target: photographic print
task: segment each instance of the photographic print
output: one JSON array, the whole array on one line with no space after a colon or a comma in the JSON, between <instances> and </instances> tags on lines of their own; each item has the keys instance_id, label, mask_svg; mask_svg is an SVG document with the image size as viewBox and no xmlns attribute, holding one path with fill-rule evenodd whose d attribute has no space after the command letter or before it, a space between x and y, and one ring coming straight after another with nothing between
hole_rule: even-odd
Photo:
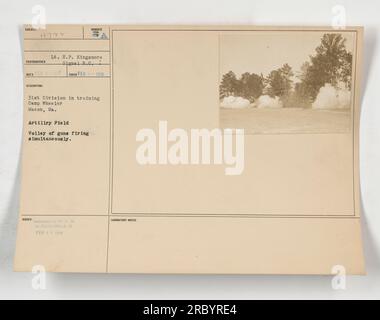
<instances>
[{"instance_id":1,"label":"photographic print","mask_svg":"<svg viewBox=\"0 0 380 320\"><path fill-rule=\"evenodd\" d=\"M259 31L224 34L220 35L220 82L219 86L220 108L220 127L225 128L243 128L246 134L306 133L346 133L351 132L353 99L352 95L355 48L355 31L273 31Z\"/></svg>"}]
</instances>

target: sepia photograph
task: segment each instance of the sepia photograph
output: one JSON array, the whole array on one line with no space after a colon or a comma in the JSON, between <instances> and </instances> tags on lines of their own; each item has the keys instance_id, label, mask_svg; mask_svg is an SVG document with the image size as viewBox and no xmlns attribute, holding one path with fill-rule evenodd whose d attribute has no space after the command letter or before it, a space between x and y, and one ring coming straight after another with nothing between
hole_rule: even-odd
<instances>
[{"instance_id":1,"label":"sepia photograph","mask_svg":"<svg viewBox=\"0 0 380 320\"><path fill-rule=\"evenodd\" d=\"M355 50L355 33L351 31L344 32L326 31L266 31L221 34L220 39L220 81L219 86L220 108L220 128L243 128L246 134L309 133L347 133L351 131L352 117L353 58Z\"/></svg>"}]
</instances>

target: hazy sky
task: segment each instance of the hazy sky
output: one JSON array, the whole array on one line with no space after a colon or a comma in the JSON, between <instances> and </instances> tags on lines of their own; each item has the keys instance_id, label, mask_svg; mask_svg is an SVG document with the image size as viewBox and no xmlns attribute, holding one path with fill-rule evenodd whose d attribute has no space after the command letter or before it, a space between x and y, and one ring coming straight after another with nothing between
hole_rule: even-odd
<instances>
[{"instance_id":1,"label":"hazy sky","mask_svg":"<svg viewBox=\"0 0 380 320\"><path fill-rule=\"evenodd\" d=\"M247 72L266 75L271 71L278 68L287 62L292 68L296 75L300 70L301 65L308 60L310 55L315 53L315 48L320 44L320 40L325 32L316 32L308 31L304 32L268 31L253 31L255 32L236 34L224 34L220 36L220 76L231 70L239 77L242 73ZM354 38L354 33L348 32L342 33L346 39L346 49L353 52Z\"/></svg>"}]
</instances>

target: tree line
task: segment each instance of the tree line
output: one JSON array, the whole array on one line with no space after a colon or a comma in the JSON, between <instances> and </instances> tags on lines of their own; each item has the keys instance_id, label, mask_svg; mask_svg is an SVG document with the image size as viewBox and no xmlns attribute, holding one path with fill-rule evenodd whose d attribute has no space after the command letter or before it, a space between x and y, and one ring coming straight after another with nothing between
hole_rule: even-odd
<instances>
[{"instance_id":1,"label":"tree line","mask_svg":"<svg viewBox=\"0 0 380 320\"><path fill-rule=\"evenodd\" d=\"M299 73L296 76L299 81L293 82L294 73L290 65L286 63L281 67L272 71L266 76L253 73L245 72L238 79L234 72L230 71L223 75L220 85L220 99L230 96L239 96L248 100L252 103L259 97L264 94L273 97L278 96L286 107L310 107L318 94L321 87L328 83L337 88L342 85L347 89L351 90L352 74L352 53L346 50L346 40L340 33L327 33L322 36L320 44L317 47L314 54L310 56L308 61L304 62Z\"/></svg>"}]
</instances>

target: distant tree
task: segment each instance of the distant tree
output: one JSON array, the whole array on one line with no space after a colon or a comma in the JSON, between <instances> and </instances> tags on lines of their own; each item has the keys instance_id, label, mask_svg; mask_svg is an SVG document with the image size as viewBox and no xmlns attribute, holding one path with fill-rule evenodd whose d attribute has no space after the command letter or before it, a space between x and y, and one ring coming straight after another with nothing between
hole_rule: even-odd
<instances>
[{"instance_id":1,"label":"distant tree","mask_svg":"<svg viewBox=\"0 0 380 320\"><path fill-rule=\"evenodd\" d=\"M230 71L229 72L223 75L220 85L219 90L220 99L236 94L236 93L238 89L238 81L234 72Z\"/></svg>"},{"instance_id":2,"label":"distant tree","mask_svg":"<svg viewBox=\"0 0 380 320\"><path fill-rule=\"evenodd\" d=\"M310 63L306 64L301 72L300 80L308 93L311 99L315 99L321 87L328 83L335 87L342 82L347 88L351 88L352 53L348 52L345 45L346 40L340 33L333 33L331 34L324 34L321 39L321 43L316 49L315 55L310 56Z\"/></svg>"},{"instance_id":3,"label":"distant tree","mask_svg":"<svg viewBox=\"0 0 380 320\"><path fill-rule=\"evenodd\" d=\"M244 98L252 102L261 95L262 95L264 86L264 79L262 75L258 75L254 73L244 72L238 80L234 72L230 71L223 75L219 90L220 99L230 96L239 96Z\"/></svg>"},{"instance_id":4,"label":"distant tree","mask_svg":"<svg viewBox=\"0 0 380 320\"><path fill-rule=\"evenodd\" d=\"M263 77L253 73L246 72L245 74L244 72L238 82L238 90L237 94L242 97L252 102L260 96L262 95L264 86L264 81Z\"/></svg>"},{"instance_id":5,"label":"distant tree","mask_svg":"<svg viewBox=\"0 0 380 320\"><path fill-rule=\"evenodd\" d=\"M352 53L347 51L342 60L342 66L340 72L340 77L339 77L342 82L345 83L346 87L351 90L352 74Z\"/></svg>"},{"instance_id":6,"label":"distant tree","mask_svg":"<svg viewBox=\"0 0 380 320\"><path fill-rule=\"evenodd\" d=\"M281 97L285 97L289 95L292 88L292 79L293 75L292 68L288 64L284 64L281 68L271 71L266 80L267 87L265 92L270 96L274 97L275 96Z\"/></svg>"},{"instance_id":7,"label":"distant tree","mask_svg":"<svg viewBox=\"0 0 380 320\"><path fill-rule=\"evenodd\" d=\"M311 62L307 61L305 62L301 65L300 72L297 76L298 79L302 82L304 82L307 75L308 70L310 67L310 63Z\"/></svg>"},{"instance_id":8,"label":"distant tree","mask_svg":"<svg viewBox=\"0 0 380 320\"><path fill-rule=\"evenodd\" d=\"M308 89L303 82L296 82L294 86L294 90L292 93L290 101L288 101L288 103L291 107L295 107L310 108L312 104L312 100L311 99L308 92ZM287 106L286 103L285 106Z\"/></svg>"}]
</instances>

